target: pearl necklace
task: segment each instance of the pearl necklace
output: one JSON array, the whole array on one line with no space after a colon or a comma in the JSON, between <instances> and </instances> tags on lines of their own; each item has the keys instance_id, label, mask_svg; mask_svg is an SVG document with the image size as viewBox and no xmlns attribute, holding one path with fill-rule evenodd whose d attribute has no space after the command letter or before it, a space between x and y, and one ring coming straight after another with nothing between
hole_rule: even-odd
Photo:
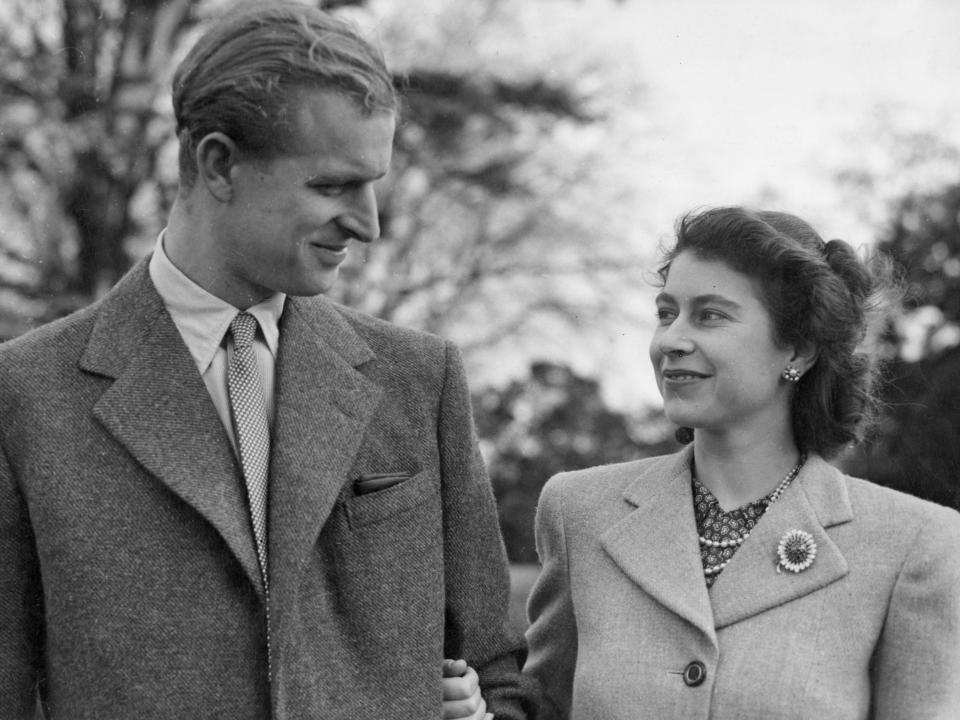
<instances>
[{"instance_id":1,"label":"pearl necklace","mask_svg":"<svg viewBox=\"0 0 960 720\"><path fill-rule=\"evenodd\" d=\"M806 453L801 453L798 463L789 471L773 492L763 500L767 508L777 501L791 483L795 479L806 460ZM717 541L709 539L703 536L698 536L699 546L711 548L727 548L732 547L737 548L743 544L751 534L747 532L738 537L727 540ZM730 561L727 560L717 564L704 567L704 575L708 577L717 574L723 570Z\"/></svg>"}]
</instances>

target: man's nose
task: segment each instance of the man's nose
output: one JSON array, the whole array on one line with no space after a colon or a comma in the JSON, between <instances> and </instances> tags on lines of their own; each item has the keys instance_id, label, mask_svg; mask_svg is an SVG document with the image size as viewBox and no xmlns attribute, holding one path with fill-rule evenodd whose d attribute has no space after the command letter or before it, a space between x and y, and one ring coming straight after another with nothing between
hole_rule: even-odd
<instances>
[{"instance_id":1,"label":"man's nose","mask_svg":"<svg viewBox=\"0 0 960 720\"><path fill-rule=\"evenodd\" d=\"M380 228L376 195L372 183L365 183L350 194L345 208L339 220L341 226L349 236L365 243L372 242L380 237Z\"/></svg>"}]
</instances>

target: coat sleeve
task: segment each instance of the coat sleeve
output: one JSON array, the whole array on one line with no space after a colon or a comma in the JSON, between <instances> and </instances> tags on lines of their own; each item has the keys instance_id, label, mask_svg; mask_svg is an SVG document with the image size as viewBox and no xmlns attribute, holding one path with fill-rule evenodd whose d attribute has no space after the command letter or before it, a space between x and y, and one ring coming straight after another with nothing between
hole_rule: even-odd
<instances>
[{"instance_id":1,"label":"coat sleeve","mask_svg":"<svg viewBox=\"0 0 960 720\"><path fill-rule=\"evenodd\" d=\"M25 502L15 483L7 458L0 449L0 718L33 718L42 652L42 605L37 558Z\"/></svg>"},{"instance_id":2,"label":"coat sleeve","mask_svg":"<svg viewBox=\"0 0 960 720\"><path fill-rule=\"evenodd\" d=\"M519 720L535 717L535 693L532 682L519 674L526 648L520 635L508 626L510 579L491 486L477 443L466 379L459 351L447 342L445 378L440 400L438 440L442 478L446 610L445 657L465 659L478 673L484 698L497 720Z\"/></svg>"},{"instance_id":3,"label":"coat sleeve","mask_svg":"<svg viewBox=\"0 0 960 720\"><path fill-rule=\"evenodd\" d=\"M936 515L923 524L904 561L892 594L881 638L874 655L872 670L874 720L894 720L898 718L922 718L926 720L954 720L960 708L960 553L960 514L938 506Z\"/></svg>"},{"instance_id":4,"label":"coat sleeve","mask_svg":"<svg viewBox=\"0 0 960 720\"><path fill-rule=\"evenodd\" d=\"M526 635L529 645L529 656L524 672L536 680L543 693L541 717L550 720L568 720L571 712L572 693L578 646L576 622L571 594L570 579L562 505L562 487L557 476L543 488L537 510L535 532L537 549L541 564L541 572L531 591L528 603L529 628Z\"/></svg>"}]
</instances>

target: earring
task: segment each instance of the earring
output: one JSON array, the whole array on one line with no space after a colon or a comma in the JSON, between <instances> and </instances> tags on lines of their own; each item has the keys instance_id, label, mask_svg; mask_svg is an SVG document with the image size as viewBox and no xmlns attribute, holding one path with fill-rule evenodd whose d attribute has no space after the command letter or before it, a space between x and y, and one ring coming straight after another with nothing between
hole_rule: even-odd
<instances>
[{"instance_id":1,"label":"earring","mask_svg":"<svg viewBox=\"0 0 960 720\"><path fill-rule=\"evenodd\" d=\"M801 378L802 374L797 368L789 364L783 371L781 376L789 382L794 383L798 382Z\"/></svg>"}]
</instances>

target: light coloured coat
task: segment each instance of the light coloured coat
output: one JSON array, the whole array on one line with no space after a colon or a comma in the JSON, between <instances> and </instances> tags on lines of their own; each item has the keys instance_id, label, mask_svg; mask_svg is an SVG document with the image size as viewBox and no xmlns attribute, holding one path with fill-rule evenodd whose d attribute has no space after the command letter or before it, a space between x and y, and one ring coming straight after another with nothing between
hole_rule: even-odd
<instances>
[{"instance_id":1,"label":"light coloured coat","mask_svg":"<svg viewBox=\"0 0 960 720\"><path fill-rule=\"evenodd\" d=\"M435 337L398 328L320 299L288 298L280 326L269 500L270 615L273 683L268 685L264 598L238 464L208 391L142 263L100 303L0 347L0 719L31 718L37 691L51 720L222 718L226 720L440 718L442 658L462 656L478 669L497 719L526 717L521 705L530 697L516 669L521 640L505 630L508 578L490 487L475 443L465 378L456 348ZM363 475L406 472L410 478L384 491L358 495L352 483Z\"/></svg>"},{"instance_id":2,"label":"light coloured coat","mask_svg":"<svg viewBox=\"0 0 960 720\"><path fill-rule=\"evenodd\" d=\"M797 479L768 510L709 591L703 578L693 507L689 447L680 454L562 474L551 479L543 490L537 517L537 540L543 568L529 599L529 657L525 670L543 683L547 699L545 717L582 720L958 720L960 716L960 514L845 475L817 456L810 457ZM777 571L777 546L783 535L796 528L813 536L818 550L812 566L797 574ZM706 679L698 686L687 686L683 670L694 660L706 666Z\"/></svg>"}]
</instances>

